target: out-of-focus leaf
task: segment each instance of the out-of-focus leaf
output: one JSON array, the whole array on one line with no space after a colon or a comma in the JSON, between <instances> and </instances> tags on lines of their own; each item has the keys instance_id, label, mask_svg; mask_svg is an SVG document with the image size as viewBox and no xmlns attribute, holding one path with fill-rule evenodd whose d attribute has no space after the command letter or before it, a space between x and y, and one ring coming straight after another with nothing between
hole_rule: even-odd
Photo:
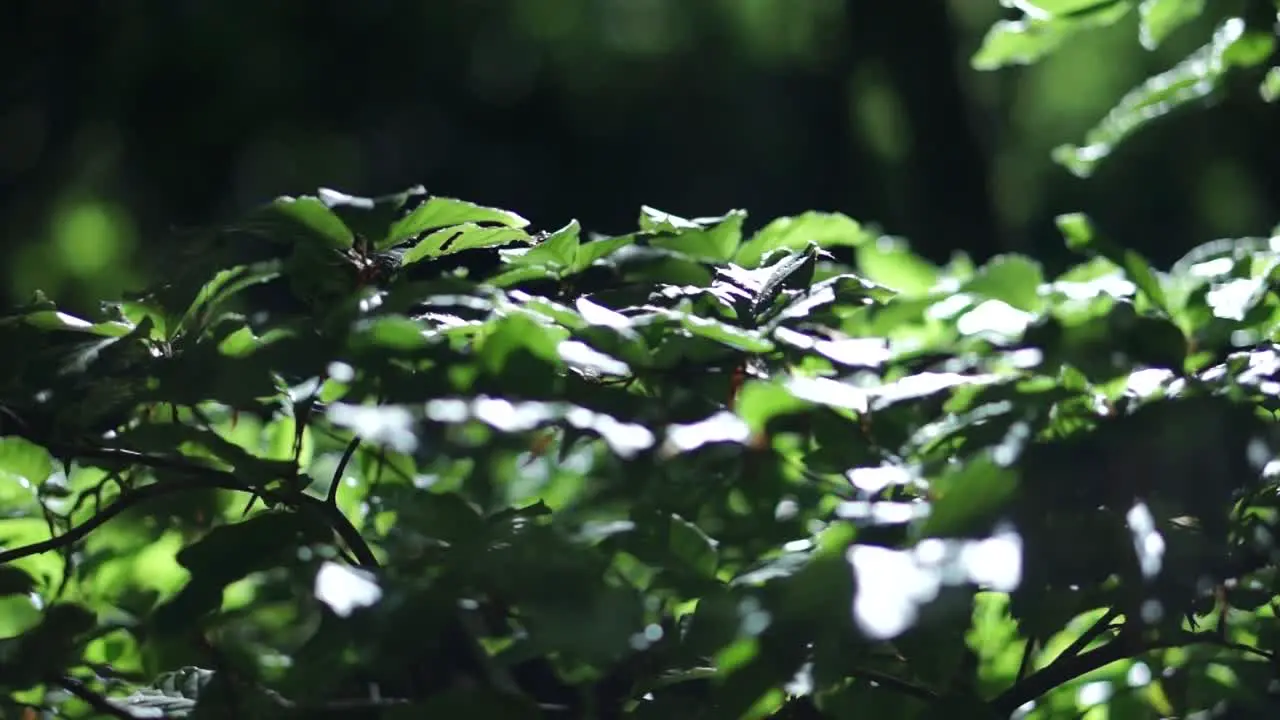
<instances>
[{"instance_id":1,"label":"out-of-focus leaf","mask_svg":"<svg viewBox=\"0 0 1280 720\"><path fill-rule=\"evenodd\" d=\"M1024 256L1004 255L994 258L980 269L973 278L964 285L963 291L1003 301L1013 307L1028 312L1037 312L1043 307L1044 301L1039 292L1044 280L1040 265Z\"/></svg>"},{"instance_id":2,"label":"out-of-focus leaf","mask_svg":"<svg viewBox=\"0 0 1280 720\"><path fill-rule=\"evenodd\" d=\"M1126 16L1131 4L1125 0L1067 0L1060 2L1041 2L1019 4L1026 16L1019 20L1003 20L996 22L987 34L980 48L970 62L976 70L993 70L1004 66L1032 64L1055 51L1066 41L1082 30L1110 26Z\"/></svg>"},{"instance_id":3,"label":"out-of-focus leaf","mask_svg":"<svg viewBox=\"0 0 1280 720\"><path fill-rule=\"evenodd\" d=\"M28 573L20 568L6 565L0 567L0 596L25 595L34 592L37 586L36 580Z\"/></svg>"},{"instance_id":4,"label":"out-of-focus leaf","mask_svg":"<svg viewBox=\"0 0 1280 720\"><path fill-rule=\"evenodd\" d=\"M328 539L315 524L298 513L269 512L256 515L242 522L216 528L203 538L179 552L177 560L191 572L191 578L178 594L157 609L151 619L152 629L163 635L185 632L191 629L205 613L215 610L220 606L226 586L252 572L267 569L296 559L296 547L315 540Z\"/></svg>"},{"instance_id":5,"label":"out-of-focus leaf","mask_svg":"<svg viewBox=\"0 0 1280 720\"><path fill-rule=\"evenodd\" d=\"M1087 216L1080 213L1058 215L1056 222L1070 249L1086 254L1097 254L1123 268L1129 278L1139 289L1150 303L1168 316L1172 315L1168 301L1160 281L1146 260L1136 251L1118 246L1097 234Z\"/></svg>"},{"instance_id":6,"label":"out-of-focus leaf","mask_svg":"<svg viewBox=\"0 0 1280 720\"><path fill-rule=\"evenodd\" d=\"M938 270L928 262L912 253L902 240L885 236L873 242L866 242L859 245L856 251L857 264L862 275L872 281L910 297L919 297L927 294L937 284Z\"/></svg>"},{"instance_id":7,"label":"out-of-focus leaf","mask_svg":"<svg viewBox=\"0 0 1280 720\"><path fill-rule=\"evenodd\" d=\"M13 493L17 491L19 496L29 496L33 499L36 492L54 472L54 466L52 458L47 450L21 437L0 437L0 483L9 487L0 487L0 497L7 497L11 501L16 498Z\"/></svg>"},{"instance_id":8,"label":"out-of-focus leaf","mask_svg":"<svg viewBox=\"0 0 1280 720\"><path fill-rule=\"evenodd\" d=\"M438 694L427 700L405 705L394 706L380 712L384 720L414 720L427 717L454 717L473 716L491 718L509 718L513 720L535 720L545 716L536 704L523 696L502 693L489 689L455 689Z\"/></svg>"},{"instance_id":9,"label":"out-of-focus leaf","mask_svg":"<svg viewBox=\"0 0 1280 720\"><path fill-rule=\"evenodd\" d=\"M963 537L985 532L1006 510L1020 484L1017 473L1011 469L999 466L989 458L984 457L973 460L966 466L936 478L931 484L931 490L937 496L929 515L919 530L921 537ZM1029 482L1038 482L1033 477Z\"/></svg>"},{"instance_id":10,"label":"out-of-focus leaf","mask_svg":"<svg viewBox=\"0 0 1280 720\"><path fill-rule=\"evenodd\" d=\"M1275 39L1259 37L1246 31L1244 20L1231 17L1218 28L1212 41L1196 51L1170 70L1150 78L1139 87L1127 93L1099 124L1087 133L1084 146L1062 145L1053 151L1054 160L1079 177L1089 177L1100 162L1109 156L1122 141L1147 124L1187 104L1205 97L1216 90L1228 71L1234 67L1248 67L1263 61L1270 53Z\"/></svg>"},{"instance_id":11,"label":"out-of-focus leaf","mask_svg":"<svg viewBox=\"0 0 1280 720\"><path fill-rule=\"evenodd\" d=\"M1270 68L1267 72L1259 90L1261 96L1265 102L1272 103L1276 101L1280 96L1280 66Z\"/></svg>"},{"instance_id":12,"label":"out-of-focus leaf","mask_svg":"<svg viewBox=\"0 0 1280 720\"><path fill-rule=\"evenodd\" d=\"M1154 50L1175 30L1198 17L1204 10L1206 0L1144 0L1139 4L1140 18L1140 41L1145 49Z\"/></svg>"}]
</instances>

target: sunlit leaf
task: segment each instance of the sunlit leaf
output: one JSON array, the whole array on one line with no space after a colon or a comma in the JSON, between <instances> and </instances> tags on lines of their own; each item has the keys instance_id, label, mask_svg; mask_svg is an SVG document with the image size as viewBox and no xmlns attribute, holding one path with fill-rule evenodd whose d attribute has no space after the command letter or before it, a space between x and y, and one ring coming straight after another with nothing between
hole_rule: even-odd
<instances>
[{"instance_id":1,"label":"sunlit leaf","mask_svg":"<svg viewBox=\"0 0 1280 720\"><path fill-rule=\"evenodd\" d=\"M1123 97L1101 122L1088 133L1082 146L1062 145L1053 151L1054 160L1079 177L1089 177L1101 161L1108 157L1122 141L1152 121L1216 91L1228 71L1234 67L1247 67L1259 63L1269 55L1273 39L1262 40L1246 31L1244 20L1231 17L1220 25L1211 42L1197 50L1170 70L1152 77Z\"/></svg>"},{"instance_id":2,"label":"sunlit leaf","mask_svg":"<svg viewBox=\"0 0 1280 720\"><path fill-rule=\"evenodd\" d=\"M515 213L452 198L442 197L432 197L415 209L405 217L392 225L388 233L388 239L395 242L407 240L424 232L444 228L463 225L471 226L481 223L490 223L511 228L519 229L528 226L529 222Z\"/></svg>"}]
</instances>

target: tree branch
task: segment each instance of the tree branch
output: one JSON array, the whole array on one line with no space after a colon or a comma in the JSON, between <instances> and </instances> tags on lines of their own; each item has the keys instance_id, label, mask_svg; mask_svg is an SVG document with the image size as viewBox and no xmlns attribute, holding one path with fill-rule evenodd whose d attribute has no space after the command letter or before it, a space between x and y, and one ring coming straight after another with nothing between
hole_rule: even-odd
<instances>
[{"instance_id":1,"label":"tree branch","mask_svg":"<svg viewBox=\"0 0 1280 720\"><path fill-rule=\"evenodd\" d=\"M53 679L53 682L90 706L98 713L123 720L136 720L140 717L125 707L116 704L103 695L91 689L83 682L69 675L64 675ZM157 717L152 714L147 717ZM161 714L161 718L168 716Z\"/></svg>"},{"instance_id":2,"label":"tree branch","mask_svg":"<svg viewBox=\"0 0 1280 720\"><path fill-rule=\"evenodd\" d=\"M933 690L912 683L889 674L873 670L858 668L851 672L852 676L882 685L887 689L896 691L931 703L938 701L939 697Z\"/></svg>"},{"instance_id":3,"label":"tree branch","mask_svg":"<svg viewBox=\"0 0 1280 720\"><path fill-rule=\"evenodd\" d=\"M338 464L332 479L331 485L328 490L326 501L331 504L336 504L338 490L343 476L348 465L359 446L361 441L359 436L353 436L346 448Z\"/></svg>"},{"instance_id":4,"label":"tree branch","mask_svg":"<svg viewBox=\"0 0 1280 720\"><path fill-rule=\"evenodd\" d=\"M0 564L62 548L83 539L88 534L131 507L146 500L188 490L194 486L257 493L274 501L317 513L350 549L360 565L366 567L378 567L378 561L358 530L338 508L321 499L299 492L284 496L266 489L249 487L231 472L177 458L149 455L130 450L115 448L50 446L49 451L63 458L80 458L139 466L182 473L192 482L159 482L123 492L117 500L81 524L56 537L10 550L0 551Z\"/></svg>"},{"instance_id":5,"label":"tree branch","mask_svg":"<svg viewBox=\"0 0 1280 720\"><path fill-rule=\"evenodd\" d=\"M1074 655L1063 654L1048 666L1012 686L991 701L992 708L1002 716L1007 716L1026 703L1035 700L1055 688L1117 661L1136 658L1149 652L1198 644L1209 644L1234 650L1252 653L1270 659L1271 654L1259 649L1226 642L1210 633L1198 633L1184 632L1168 638L1162 638L1149 642L1134 642L1134 638L1122 634L1116 639L1091 651Z\"/></svg>"},{"instance_id":6,"label":"tree branch","mask_svg":"<svg viewBox=\"0 0 1280 720\"><path fill-rule=\"evenodd\" d=\"M0 551L0 564L8 563L27 557L61 549L78 541L126 510L144 501L170 494L189 490L192 486L173 483L154 483L123 493L120 498L94 515L83 523L70 529L58 536L13 549ZM204 487L226 487L218 484L205 482ZM230 489L244 489L239 486Z\"/></svg>"}]
</instances>

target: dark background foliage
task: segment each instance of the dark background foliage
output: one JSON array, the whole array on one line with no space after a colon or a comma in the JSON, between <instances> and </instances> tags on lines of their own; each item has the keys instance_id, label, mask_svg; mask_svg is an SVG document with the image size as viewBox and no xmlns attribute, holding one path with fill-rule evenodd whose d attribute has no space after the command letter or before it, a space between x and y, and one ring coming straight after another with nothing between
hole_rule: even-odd
<instances>
[{"instance_id":1,"label":"dark background foliage","mask_svg":"<svg viewBox=\"0 0 1280 720\"><path fill-rule=\"evenodd\" d=\"M0 239L11 298L24 298L37 286L72 302L141 282L165 267L153 251L172 240L169 229L232 217L275 195L308 192L320 184L371 195L419 183L436 192L518 210L540 227L555 228L575 216L589 229L617 233L632 227L640 203L687 215L746 208L756 221L810 209L838 210L908 237L923 254L942 260L957 249L981 259L1003 251L1029 251L1056 267L1064 261L1052 216L1087 206L1102 229L1164 265L1204 238L1263 233L1275 220L1280 177L1280 108L1258 102L1251 78L1207 112L1182 113L1143 132L1118 152L1136 161L1106 163L1088 185L1050 162L1051 147L1081 137L1127 89L1182 57L1205 37L1211 18L1181 30L1155 53L1138 46L1136 12L1107 30L1081 35L1037 67L980 73L969 62L993 20L1019 15L993 1L884 2L877 0L471 0L259 3L248 0L190 0L157 4L58 0L9 0L0 23L5 75L0 81Z\"/></svg>"}]
</instances>

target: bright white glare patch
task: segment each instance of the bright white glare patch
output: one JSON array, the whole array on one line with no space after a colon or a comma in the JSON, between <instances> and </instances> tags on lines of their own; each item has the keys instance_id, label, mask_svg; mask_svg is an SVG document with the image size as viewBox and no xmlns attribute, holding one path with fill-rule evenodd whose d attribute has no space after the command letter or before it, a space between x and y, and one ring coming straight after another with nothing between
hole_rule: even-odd
<instances>
[{"instance_id":1,"label":"bright white glare patch","mask_svg":"<svg viewBox=\"0 0 1280 720\"><path fill-rule=\"evenodd\" d=\"M1090 707L1104 703L1108 701L1112 695L1112 683L1109 681L1097 681L1085 684L1078 690L1077 700L1078 704L1084 707Z\"/></svg>"},{"instance_id":2,"label":"bright white glare patch","mask_svg":"<svg viewBox=\"0 0 1280 720\"><path fill-rule=\"evenodd\" d=\"M851 338L833 341L829 340L820 340L815 343L815 350L821 354L840 363L852 366L879 367L889 360L892 354L885 340L878 338Z\"/></svg>"},{"instance_id":3,"label":"bright white glare patch","mask_svg":"<svg viewBox=\"0 0 1280 720\"><path fill-rule=\"evenodd\" d=\"M347 617L357 608L370 606L381 600L382 590L368 573L332 562L326 562L317 574L315 581L314 593L316 598L327 605L340 617Z\"/></svg>"},{"instance_id":4,"label":"bright white glare patch","mask_svg":"<svg viewBox=\"0 0 1280 720\"><path fill-rule=\"evenodd\" d=\"M1021 580L1022 543L1019 535L1011 529L1003 529L991 538L978 541L926 539L910 550L897 551L875 546L857 546L850 548L847 556L855 574L857 585L853 606L854 620L864 634L873 639L890 639L909 629L918 617L920 607L935 599L943 585L972 583L1001 592L1013 592Z\"/></svg>"},{"instance_id":5,"label":"bright white glare patch","mask_svg":"<svg viewBox=\"0 0 1280 720\"><path fill-rule=\"evenodd\" d=\"M569 365L585 369L594 370L606 375L621 376L629 374L630 369L627 363L600 352L582 342L570 340L561 342L558 347L558 355Z\"/></svg>"},{"instance_id":6,"label":"bright white glare patch","mask_svg":"<svg viewBox=\"0 0 1280 720\"><path fill-rule=\"evenodd\" d=\"M971 581L988 587L999 592L1011 592L1017 588L1021 579L1022 543L1019 535L1011 530L999 533L991 538L964 544L961 553L961 561L965 568Z\"/></svg>"},{"instance_id":7,"label":"bright white glare patch","mask_svg":"<svg viewBox=\"0 0 1280 720\"><path fill-rule=\"evenodd\" d=\"M706 444L718 442L733 442L742 443L747 441L751 434L750 429L743 420L733 413L722 411L698 423L673 425L668 428L666 442L673 451L678 452L694 450Z\"/></svg>"},{"instance_id":8,"label":"bright white glare patch","mask_svg":"<svg viewBox=\"0 0 1280 720\"><path fill-rule=\"evenodd\" d=\"M926 316L931 319L947 320L970 308L972 301L972 296L965 294L956 294L930 306L926 312Z\"/></svg>"},{"instance_id":9,"label":"bright white glare patch","mask_svg":"<svg viewBox=\"0 0 1280 720\"><path fill-rule=\"evenodd\" d=\"M1022 369L1029 369L1037 367L1043 362L1044 356L1043 352L1039 349L1035 348L1023 348L1006 353L1005 357L1015 368Z\"/></svg>"},{"instance_id":10,"label":"bright white glare patch","mask_svg":"<svg viewBox=\"0 0 1280 720\"><path fill-rule=\"evenodd\" d=\"M331 207L338 205L347 205L362 209L373 209L375 205L374 201L370 198L366 198L349 195L329 188L319 188L317 192L318 197L326 206Z\"/></svg>"},{"instance_id":11,"label":"bright white glare patch","mask_svg":"<svg viewBox=\"0 0 1280 720\"><path fill-rule=\"evenodd\" d=\"M1234 267L1235 263L1235 259L1223 257L1193 265L1188 269L1188 275L1201 278L1211 278L1216 277L1230 273Z\"/></svg>"},{"instance_id":12,"label":"bright white glare patch","mask_svg":"<svg viewBox=\"0 0 1280 720\"><path fill-rule=\"evenodd\" d=\"M1161 368L1150 368L1132 372L1127 378L1126 391L1140 397L1147 397L1153 394L1165 383L1173 379L1175 374L1171 371Z\"/></svg>"},{"instance_id":13,"label":"bright white glare patch","mask_svg":"<svg viewBox=\"0 0 1280 720\"><path fill-rule=\"evenodd\" d=\"M327 373L330 378L342 383L347 383L353 380L355 376L354 368L350 365L343 362L336 361L330 363L327 369Z\"/></svg>"},{"instance_id":14,"label":"bright white glare patch","mask_svg":"<svg viewBox=\"0 0 1280 720\"><path fill-rule=\"evenodd\" d=\"M1220 318L1241 321L1249 307L1251 300L1262 287L1260 279L1235 279L1215 286L1209 290L1206 296L1206 301L1214 311L1214 315Z\"/></svg>"},{"instance_id":15,"label":"bright white glare patch","mask_svg":"<svg viewBox=\"0 0 1280 720\"><path fill-rule=\"evenodd\" d=\"M923 372L903 377L893 382L869 390L876 400L875 407L879 408L901 400L921 397L962 385L979 385L988 384L1000 378L994 374L971 375L949 372Z\"/></svg>"},{"instance_id":16,"label":"bright white glare patch","mask_svg":"<svg viewBox=\"0 0 1280 720\"><path fill-rule=\"evenodd\" d=\"M851 385L828 378L812 377L793 377L787 381L787 390L797 398L824 405L849 409L864 413L870 407L866 392Z\"/></svg>"},{"instance_id":17,"label":"bright white glare patch","mask_svg":"<svg viewBox=\"0 0 1280 720\"><path fill-rule=\"evenodd\" d=\"M552 415L544 405L530 403L522 403L516 405L505 399L482 397L476 399L472 404L471 411L475 418L501 431L508 432L517 432L535 429L538 425L551 419Z\"/></svg>"},{"instance_id":18,"label":"bright white glare patch","mask_svg":"<svg viewBox=\"0 0 1280 720\"><path fill-rule=\"evenodd\" d=\"M939 573L918 567L910 553L872 546L858 546L849 549L848 558L859 582L853 605L854 618L862 633L873 639L883 640L895 637L910 628L917 618L919 605L935 599L940 587Z\"/></svg>"},{"instance_id":19,"label":"bright white glare patch","mask_svg":"<svg viewBox=\"0 0 1280 720\"><path fill-rule=\"evenodd\" d=\"M893 485L906 485L911 483L915 477L911 471L906 467L894 465L886 465L873 468L865 467L852 469L846 472L846 476L850 483L860 490L873 494Z\"/></svg>"},{"instance_id":20,"label":"bright white glare patch","mask_svg":"<svg viewBox=\"0 0 1280 720\"><path fill-rule=\"evenodd\" d=\"M342 403L334 403L327 412L328 419L333 423L350 429L367 441L375 444L384 445L399 453L412 453L417 447L417 438L413 431L413 417L405 408L393 406L372 407Z\"/></svg>"},{"instance_id":21,"label":"bright white glare patch","mask_svg":"<svg viewBox=\"0 0 1280 720\"><path fill-rule=\"evenodd\" d=\"M1161 570L1166 541L1156 529L1154 519L1150 511L1144 503L1138 502L1133 505L1126 515L1127 524L1132 534L1135 551L1144 577L1149 579L1157 575Z\"/></svg>"},{"instance_id":22,"label":"bright white glare patch","mask_svg":"<svg viewBox=\"0 0 1280 720\"><path fill-rule=\"evenodd\" d=\"M963 335L973 335L986 332L1007 336L1020 335L1034 319L1031 314L1017 309L1000 300L988 300L981 303L960 317L957 322L957 330Z\"/></svg>"},{"instance_id":23,"label":"bright white glare patch","mask_svg":"<svg viewBox=\"0 0 1280 720\"><path fill-rule=\"evenodd\" d=\"M589 300L582 296L575 303L575 307L584 320L590 324L622 329L631 327L632 323L630 319L619 313Z\"/></svg>"},{"instance_id":24,"label":"bright white glare patch","mask_svg":"<svg viewBox=\"0 0 1280 720\"><path fill-rule=\"evenodd\" d=\"M1129 686L1134 688L1146 686L1152 681L1152 673L1150 667L1143 662L1137 660L1129 669L1126 676L1126 681Z\"/></svg>"},{"instance_id":25,"label":"bright white glare patch","mask_svg":"<svg viewBox=\"0 0 1280 720\"><path fill-rule=\"evenodd\" d=\"M1084 282L1060 281L1053 283L1053 290L1067 297L1067 299L1086 301L1092 300L1103 294L1116 298L1126 298L1133 295L1136 291L1136 285L1117 273Z\"/></svg>"},{"instance_id":26,"label":"bright white glare patch","mask_svg":"<svg viewBox=\"0 0 1280 720\"><path fill-rule=\"evenodd\" d=\"M867 521L874 525L890 525L903 524L928 515L928 506L923 503L847 501L841 503L836 509L837 516L843 519Z\"/></svg>"}]
</instances>

